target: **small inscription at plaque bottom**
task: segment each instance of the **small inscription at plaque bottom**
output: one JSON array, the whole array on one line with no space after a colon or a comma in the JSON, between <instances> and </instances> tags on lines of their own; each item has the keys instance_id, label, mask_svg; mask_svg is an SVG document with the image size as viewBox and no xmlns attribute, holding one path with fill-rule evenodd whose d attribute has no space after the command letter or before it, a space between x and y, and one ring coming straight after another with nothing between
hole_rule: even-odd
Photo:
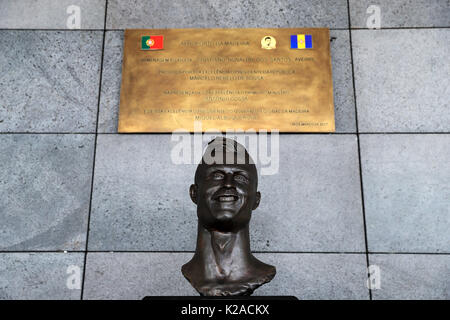
<instances>
[{"instance_id":1,"label":"small inscription at plaque bottom","mask_svg":"<svg viewBox=\"0 0 450 320\"><path fill-rule=\"evenodd\" d=\"M335 130L330 51L329 30L324 28L264 29L135 29L125 31L119 116L119 132L124 133L146 132L201 131L217 130L224 131L236 129L247 130L278 130L282 132L331 132Z\"/></svg>"}]
</instances>

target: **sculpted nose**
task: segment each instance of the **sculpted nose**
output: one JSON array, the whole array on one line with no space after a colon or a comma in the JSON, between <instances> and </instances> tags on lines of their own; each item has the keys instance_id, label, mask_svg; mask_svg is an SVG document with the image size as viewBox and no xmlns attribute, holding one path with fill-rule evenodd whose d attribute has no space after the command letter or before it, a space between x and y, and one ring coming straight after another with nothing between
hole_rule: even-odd
<instances>
[{"instance_id":1,"label":"sculpted nose","mask_svg":"<svg viewBox=\"0 0 450 320\"><path fill-rule=\"evenodd\" d=\"M224 182L224 185L227 187L234 187L234 185L233 174L226 174Z\"/></svg>"}]
</instances>

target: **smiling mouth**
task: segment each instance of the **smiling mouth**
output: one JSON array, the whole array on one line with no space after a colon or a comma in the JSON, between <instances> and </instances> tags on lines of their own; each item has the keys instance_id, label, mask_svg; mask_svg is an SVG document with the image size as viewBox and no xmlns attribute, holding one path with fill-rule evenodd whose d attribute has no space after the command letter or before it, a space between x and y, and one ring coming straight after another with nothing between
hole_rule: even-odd
<instances>
[{"instance_id":1,"label":"smiling mouth","mask_svg":"<svg viewBox=\"0 0 450 320\"><path fill-rule=\"evenodd\" d=\"M219 202L233 202L238 200L239 198L238 196L232 195L221 195L223 196L219 196L215 197L215 200Z\"/></svg>"}]
</instances>

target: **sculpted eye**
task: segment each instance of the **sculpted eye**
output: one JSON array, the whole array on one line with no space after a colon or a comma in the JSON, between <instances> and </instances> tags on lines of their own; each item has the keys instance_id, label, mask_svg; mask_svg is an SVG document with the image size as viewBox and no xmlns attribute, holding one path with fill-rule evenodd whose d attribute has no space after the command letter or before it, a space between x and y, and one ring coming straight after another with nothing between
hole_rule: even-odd
<instances>
[{"instance_id":1,"label":"sculpted eye","mask_svg":"<svg viewBox=\"0 0 450 320\"><path fill-rule=\"evenodd\" d=\"M245 176L238 174L236 175L235 175L234 179L239 182L246 183L248 183L248 179Z\"/></svg>"},{"instance_id":2,"label":"sculpted eye","mask_svg":"<svg viewBox=\"0 0 450 320\"><path fill-rule=\"evenodd\" d=\"M220 172L214 172L212 176L214 179L222 179L224 178L224 174Z\"/></svg>"}]
</instances>

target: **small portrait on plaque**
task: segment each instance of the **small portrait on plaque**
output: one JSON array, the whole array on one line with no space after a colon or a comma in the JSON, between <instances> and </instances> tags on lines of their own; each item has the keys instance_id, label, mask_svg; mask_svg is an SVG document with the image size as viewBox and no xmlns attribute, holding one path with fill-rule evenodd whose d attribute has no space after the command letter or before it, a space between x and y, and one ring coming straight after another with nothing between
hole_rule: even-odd
<instances>
[{"instance_id":1,"label":"small portrait on plaque","mask_svg":"<svg viewBox=\"0 0 450 320\"><path fill-rule=\"evenodd\" d=\"M261 40L261 45L263 49L267 49L268 50L272 49L276 49L276 40L274 37L270 36L264 36Z\"/></svg>"}]
</instances>

